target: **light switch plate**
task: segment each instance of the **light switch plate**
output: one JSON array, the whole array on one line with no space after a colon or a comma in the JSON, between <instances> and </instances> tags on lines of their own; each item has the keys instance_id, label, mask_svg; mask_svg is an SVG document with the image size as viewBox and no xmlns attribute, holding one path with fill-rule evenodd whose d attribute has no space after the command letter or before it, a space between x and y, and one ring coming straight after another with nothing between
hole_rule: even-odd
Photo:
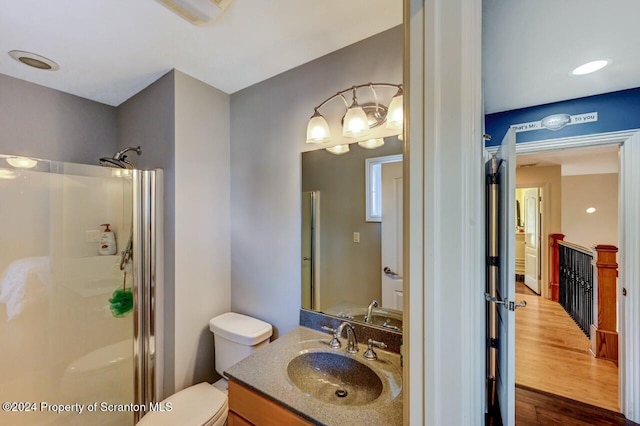
<instances>
[{"instance_id":1,"label":"light switch plate","mask_svg":"<svg viewBox=\"0 0 640 426\"><path fill-rule=\"evenodd\" d=\"M353 235L353 242L355 243L359 243L360 241L360 233L358 232L354 232Z\"/></svg>"}]
</instances>

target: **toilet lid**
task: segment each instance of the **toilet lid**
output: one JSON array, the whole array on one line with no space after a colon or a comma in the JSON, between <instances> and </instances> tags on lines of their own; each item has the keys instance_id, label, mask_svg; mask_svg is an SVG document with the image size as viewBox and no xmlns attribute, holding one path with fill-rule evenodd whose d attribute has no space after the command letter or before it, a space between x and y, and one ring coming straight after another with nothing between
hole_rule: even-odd
<instances>
[{"instance_id":1,"label":"toilet lid","mask_svg":"<svg viewBox=\"0 0 640 426\"><path fill-rule=\"evenodd\" d=\"M164 400L162 406L167 409L167 403L171 403L171 411L157 412L151 412L146 414L136 425L161 426L190 425L206 425L215 424L216 421L227 414L228 406L227 396L218 389L207 383L203 382L180 391Z\"/></svg>"}]
</instances>

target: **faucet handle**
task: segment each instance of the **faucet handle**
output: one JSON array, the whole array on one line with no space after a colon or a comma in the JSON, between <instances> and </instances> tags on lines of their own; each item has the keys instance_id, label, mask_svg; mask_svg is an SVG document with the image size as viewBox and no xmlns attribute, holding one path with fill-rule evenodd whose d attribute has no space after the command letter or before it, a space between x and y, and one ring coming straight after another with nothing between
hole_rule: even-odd
<instances>
[{"instance_id":1,"label":"faucet handle","mask_svg":"<svg viewBox=\"0 0 640 426\"><path fill-rule=\"evenodd\" d=\"M373 346L375 346L381 349L385 349L387 346L385 343L371 339L368 339L368 347L366 351L365 351L363 355L365 359L370 360L377 360L377 355L375 351L373 350Z\"/></svg>"},{"instance_id":2,"label":"faucet handle","mask_svg":"<svg viewBox=\"0 0 640 426\"><path fill-rule=\"evenodd\" d=\"M341 343L338 338L338 330L327 326L320 327L324 330L329 332L333 334L333 335L332 339L328 342L329 346L334 349L337 349L341 347Z\"/></svg>"}]
</instances>

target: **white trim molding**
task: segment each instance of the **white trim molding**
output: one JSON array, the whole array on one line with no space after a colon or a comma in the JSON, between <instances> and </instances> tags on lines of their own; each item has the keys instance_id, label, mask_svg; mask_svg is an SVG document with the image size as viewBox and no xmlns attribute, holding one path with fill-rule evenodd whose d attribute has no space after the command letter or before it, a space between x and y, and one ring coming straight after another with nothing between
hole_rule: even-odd
<instances>
[{"instance_id":1,"label":"white trim molding","mask_svg":"<svg viewBox=\"0 0 640 426\"><path fill-rule=\"evenodd\" d=\"M524 154L561 149L580 148L592 147L605 145L618 144L622 144L634 136L640 129L604 133L563 138L550 139L531 142L516 143L516 154ZM496 153L499 147L497 146L486 147L486 151L490 154Z\"/></svg>"},{"instance_id":2,"label":"white trim molding","mask_svg":"<svg viewBox=\"0 0 640 426\"><path fill-rule=\"evenodd\" d=\"M521 154L555 150L620 144L619 203L619 235L620 247L618 259L619 265L618 297L619 305L618 319L619 329L619 398L621 411L626 418L635 422L640 422L640 219L640 166L640 129L629 130L516 144L516 153ZM485 150L491 154L497 151L497 147L489 147ZM622 294L626 288L626 297Z\"/></svg>"},{"instance_id":3,"label":"white trim molding","mask_svg":"<svg viewBox=\"0 0 640 426\"><path fill-rule=\"evenodd\" d=\"M406 192L409 199L405 207L405 247L409 279L405 281L405 308L408 312L408 354L404 377L408 396L405 400L405 424L426 425L476 425L484 423L485 364L485 301L483 183L481 68L481 0L405 0L405 98L408 108L405 160Z\"/></svg>"},{"instance_id":4,"label":"white trim molding","mask_svg":"<svg viewBox=\"0 0 640 426\"><path fill-rule=\"evenodd\" d=\"M640 132L636 132L622 143L620 158L620 212L619 237L621 249L619 253L619 259L620 269L618 295L619 305L619 322L621 335L619 340L620 366L620 401L623 414L630 420L640 424L640 189ZM626 288L626 297L622 292Z\"/></svg>"}]
</instances>

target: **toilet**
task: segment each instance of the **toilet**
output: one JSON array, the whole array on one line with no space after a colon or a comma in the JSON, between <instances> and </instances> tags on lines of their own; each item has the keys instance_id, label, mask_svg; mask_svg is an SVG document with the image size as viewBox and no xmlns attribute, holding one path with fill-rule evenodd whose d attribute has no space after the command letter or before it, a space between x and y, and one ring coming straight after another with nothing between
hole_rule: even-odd
<instances>
[{"instance_id":1,"label":"toilet","mask_svg":"<svg viewBox=\"0 0 640 426\"><path fill-rule=\"evenodd\" d=\"M215 370L224 377L213 385L203 382L182 390L164 400L162 406L171 403L171 411L147 413L137 424L144 426L171 426L175 425L194 426L222 426L226 424L228 413L228 384L224 371L261 347L267 345L272 334L272 326L260 320L240 314L229 312L213 318L209 322L209 328L214 335L215 355Z\"/></svg>"}]
</instances>

